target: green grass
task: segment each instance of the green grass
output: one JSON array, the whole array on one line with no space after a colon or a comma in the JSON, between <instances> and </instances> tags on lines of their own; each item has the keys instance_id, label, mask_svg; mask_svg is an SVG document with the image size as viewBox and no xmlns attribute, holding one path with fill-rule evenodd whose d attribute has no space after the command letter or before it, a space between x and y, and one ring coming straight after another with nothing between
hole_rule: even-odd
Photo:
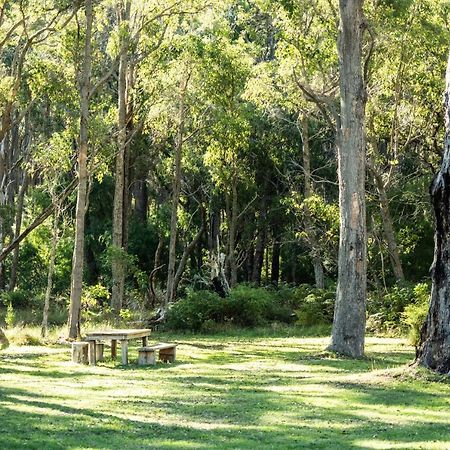
<instances>
[{"instance_id":1,"label":"green grass","mask_svg":"<svg viewBox=\"0 0 450 450\"><path fill-rule=\"evenodd\" d=\"M413 371L406 366L413 356L412 348L402 339L368 338L367 359L355 361L337 357L324 351L327 338L286 336L284 332L257 335L246 333L225 336L159 335L156 339L179 342L176 364L159 364L155 367L140 368L133 364L125 368L110 361L94 367L75 365L70 362L69 349L64 347L12 347L0 354L0 448L69 449L191 449L290 448L443 449L450 448L450 384L423 371ZM132 348L130 358L136 358L136 349Z\"/></svg>"}]
</instances>

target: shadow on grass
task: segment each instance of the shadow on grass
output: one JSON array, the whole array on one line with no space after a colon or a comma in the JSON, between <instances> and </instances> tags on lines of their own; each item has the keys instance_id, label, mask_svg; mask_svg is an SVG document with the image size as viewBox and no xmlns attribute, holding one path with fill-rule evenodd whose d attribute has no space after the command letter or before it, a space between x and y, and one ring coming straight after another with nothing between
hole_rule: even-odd
<instances>
[{"instance_id":1,"label":"shadow on grass","mask_svg":"<svg viewBox=\"0 0 450 450\"><path fill-rule=\"evenodd\" d=\"M435 441L437 448L450 448L448 404L450 400L450 391L440 386L440 396L431 384L393 382L380 386L339 378L340 374L370 372L374 365L384 367L402 364L409 352L375 353L371 359L355 361L326 355L312 356L310 348L294 354L294 346L287 350L255 347L249 356L245 347L238 349L234 341L230 351L205 345L206 352L197 366L195 358L188 361L194 367L183 373L183 360L173 364L159 364L155 367L122 366L99 366L104 373L93 372L89 368L73 371L59 365L59 361L46 362L41 353L34 361L28 354L0 357L0 375L11 375L11 382L23 375L42 376L46 394L36 394L31 388L0 385L0 449L79 449L208 448L273 448L277 449L316 448L338 449L371 447L367 444L376 442L377 448L413 448L419 448L424 442ZM105 376L115 377L112 389L105 385L105 391L96 399L93 392L103 385ZM239 370L239 364L258 363L258 358L266 363L261 370ZM57 380L70 391L58 393ZM119 392L129 384L133 385L124 396ZM89 383L78 385L78 377ZM232 371L226 364L237 364ZM165 372L159 379L157 374L161 369ZM270 364L281 366L273 371ZM440 420L439 412L447 412ZM289 363L289 372L283 369ZM332 378L328 371L335 372Z\"/></svg>"},{"instance_id":2,"label":"shadow on grass","mask_svg":"<svg viewBox=\"0 0 450 450\"><path fill-rule=\"evenodd\" d=\"M254 448L258 446L265 448L365 448L363 443L374 439L401 444L399 448L416 448L413 444L422 442L430 437L444 448L449 436L448 423L418 423L414 420L407 424L395 423L381 418L365 419L349 407L342 410L308 406L308 396L303 405L298 404L285 421L276 422L267 420L269 414L277 415L284 406L282 397L274 393L267 394L258 389L244 392L231 386L224 386L218 404L213 404L206 398L181 401L175 397L156 401L133 398L118 404L114 402L108 410L72 407L59 403L52 396L39 396L23 389L0 388L0 447L6 449L23 448L48 449L89 448L93 449L192 448ZM378 388L368 390L363 386L364 394L354 393L363 404L392 405L397 404ZM416 390L402 392L409 395L412 403L419 397L420 404L433 400L431 394L420 395ZM445 400L436 398L432 404L436 407L445 407Z\"/></svg>"}]
</instances>

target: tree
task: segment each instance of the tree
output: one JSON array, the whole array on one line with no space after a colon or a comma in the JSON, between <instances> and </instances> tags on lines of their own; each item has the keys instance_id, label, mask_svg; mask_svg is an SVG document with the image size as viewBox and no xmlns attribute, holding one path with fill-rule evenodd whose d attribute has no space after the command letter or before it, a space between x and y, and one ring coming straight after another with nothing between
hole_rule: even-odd
<instances>
[{"instance_id":1,"label":"tree","mask_svg":"<svg viewBox=\"0 0 450 450\"><path fill-rule=\"evenodd\" d=\"M92 0L86 0L85 5L85 15L86 19L85 28L83 61L80 76L79 88L80 108L80 124L78 148L78 188L75 221L75 242L73 254L68 330L69 328L69 338L76 339L80 333L80 320L83 277L85 229L85 217L88 198L88 177L87 162L89 146L89 107L91 91L92 49L92 34L93 16L94 14Z\"/></svg>"},{"instance_id":2,"label":"tree","mask_svg":"<svg viewBox=\"0 0 450 450\"><path fill-rule=\"evenodd\" d=\"M445 124L446 130L444 144L444 153L440 170L433 180L430 190L433 209L435 216L435 247L433 264L431 269L432 287L431 299L427 318L421 333L421 339L417 359L419 364L441 373L450 374L450 256L448 250L450 239L450 54L449 56L446 77L445 102Z\"/></svg>"},{"instance_id":3,"label":"tree","mask_svg":"<svg viewBox=\"0 0 450 450\"><path fill-rule=\"evenodd\" d=\"M330 350L354 357L361 357L364 353L367 269L365 190L365 136L364 121L366 97L362 63L362 55L363 33L366 26L363 14L363 0L340 0L340 31L338 40L341 107L338 131L338 157L340 224L340 236L337 293Z\"/></svg>"}]
</instances>

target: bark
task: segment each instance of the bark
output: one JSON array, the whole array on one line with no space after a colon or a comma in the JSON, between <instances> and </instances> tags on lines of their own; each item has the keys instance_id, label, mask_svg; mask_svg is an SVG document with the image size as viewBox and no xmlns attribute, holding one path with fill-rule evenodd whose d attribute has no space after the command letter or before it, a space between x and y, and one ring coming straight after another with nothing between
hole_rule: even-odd
<instances>
[{"instance_id":1,"label":"bark","mask_svg":"<svg viewBox=\"0 0 450 450\"><path fill-rule=\"evenodd\" d=\"M126 166L125 162L127 149L128 132L127 127L127 105L129 100L128 83L127 75L129 70L129 57L128 50L129 40L128 35L129 29L122 30L122 35L118 82L118 150L116 158L114 203L113 212L113 225L112 244L114 251L112 258L112 284L111 307L117 316L120 311L123 303L125 280L125 261L124 254L125 250L124 241L124 223L126 203L125 193L126 187ZM119 27L124 23L128 22L130 18L130 3L126 0L125 3L119 2L118 7Z\"/></svg>"},{"instance_id":2,"label":"bark","mask_svg":"<svg viewBox=\"0 0 450 450\"><path fill-rule=\"evenodd\" d=\"M367 255L366 244L365 171L365 140L364 125L366 96L362 68L362 35L365 27L362 8L364 0L340 0L340 26L338 44L340 75L341 114L338 126L338 163L340 219L340 232L337 293L330 350L353 357L362 357L364 353Z\"/></svg>"},{"instance_id":3,"label":"bark","mask_svg":"<svg viewBox=\"0 0 450 450\"><path fill-rule=\"evenodd\" d=\"M446 128L443 159L439 173L434 179L430 189L432 204L435 216L435 244L434 259L431 270L432 288L430 306L426 321L422 330L420 344L417 357L419 364L438 372L450 375L450 255L448 250L450 242L450 54L449 57L446 78L445 107L445 122Z\"/></svg>"},{"instance_id":4,"label":"bark","mask_svg":"<svg viewBox=\"0 0 450 450\"><path fill-rule=\"evenodd\" d=\"M71 280L71 290L69 312L69 338L76 339L80 334L80 324L81 302L83 275L85 228L85 220L86 208L88 197L88 182L87 161L89 141L88 133L89 117L89 102L91 71L92 62L91 58L93 11L92 0L85 0L85 6L86 26L84 52L82 71L80 75L80 107L81 111L80 120L80 130L78 156L78 190L75 221L75 242L73 256Z\"/></svg>"},{"instance_id":5,"label":"bark","mask_svg":"<svg viewBox=\"0 0 450 450\"><path fill-rule=\"evenodd\" d=\"M53 225L52 236L52 242L50 258L48 272L46 293L44 302L43 317L41 328L41 336L46 337L48 330L48 320L50 303L53 286L53 278L55 270L55 263L58 240L59 211L58 206L55 210Z\"/></svg>"},{"instance_id":6,"label":"bark","mask_svg":"<svg viewBox=\"0 0 450 450\"><path fill-rule=\"evenodd\" d=\"M175 148L173 176L172 193L172 206L170 228L169 254L168 267L167 289L164 306L166 310L170 302L174 299L175 293L175 277L176 255L177 229L178 211L181 189L182 155L184 136L185 116L186 112L185 99L187 86L189 79L188 73L180 82L180 92L178 114L178 128Z\"/></svg>"}]
</instances>

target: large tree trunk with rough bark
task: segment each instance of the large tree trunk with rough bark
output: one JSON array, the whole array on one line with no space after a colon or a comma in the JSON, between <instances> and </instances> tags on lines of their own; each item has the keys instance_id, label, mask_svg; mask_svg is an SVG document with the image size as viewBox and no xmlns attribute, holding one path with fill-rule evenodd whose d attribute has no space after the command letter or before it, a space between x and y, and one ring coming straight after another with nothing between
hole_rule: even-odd
<instances>
[{"instance_id":1,"label":"large tree trunk with rough bark","mask_svg":"<svg viewBox=\"0 0 450 450\"><path fill-rule=\"evenodd\" d=\"M364 355L367 256L366 243L365 171L365 130L364 126L366 94L362 66L362 37L365 26L363 14L363 0L340 0L340 29L338 42L340 77L341 113L338 128L338 162L340 218L340 233L337 293L330 350L353 357L360 357Z\"/></svg>"},{"instance_id":2,"label":"large tree trunk with rough bark","mask_svg":"<svg viewBox=\"0 0 450 450\"><path fill-rule=\"evenodd\" d=\"M71 281L71 290L69 312L69 338L76 339L80 333L80 324L81 302L83 275L85 228L85 218L88 195L88 176L87 167L88 145L89 139L88 134L89 112L90 81L91 77L91 58L93 11L92 0L86 0L85 5L86 27L84 53L82 68L82 72L80 75L80 106L81 110L80 121L80 130L78 154L78 189L75 224L75 242L73 255Z\"/></svg>"},{"instance_id":3,"label":"large tree trunk with rough bark","mask_svg":"<svg viewBox=\"0 0 450 450\"><path fill-rule=\"evenodd\" d=\"M449 57L446 80L445 105L445 119L446 129L444 155L440 170L433 182L430 189L435 218L435 246L434 259L431 271L432 285L431 300L428 315L421 334L421 341L418 351L418 363L440 373L450 375L450 255L449 251L450 239L450 55Z\"/></svg>"}]
</instances>

